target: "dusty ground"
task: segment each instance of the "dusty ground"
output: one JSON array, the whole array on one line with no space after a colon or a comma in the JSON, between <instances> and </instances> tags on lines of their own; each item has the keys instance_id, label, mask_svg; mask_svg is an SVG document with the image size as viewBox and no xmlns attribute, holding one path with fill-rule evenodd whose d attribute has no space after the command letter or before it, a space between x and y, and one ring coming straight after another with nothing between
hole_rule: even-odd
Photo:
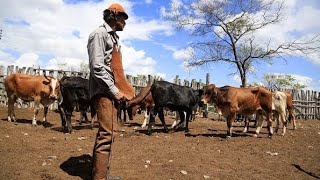
<instances>
[{"instance_id":1,"label":"dusty ground","mask_svg":"<svg viewBox=\"0 0 320 180\"><path fill-rule=\"evenodd\" d=\"M145 130L140 128L143 116L139 116L119 129L124 130L115 142L111 171L113 175L120 175L124 180L139 179L147 180L156 179L188 179L192 180L209 178L210 179L320 179L320 121L314 120L303 121L298 119L298 129L293 131L291 125L286 136L276 135L271 139L267 138L267 131L265 127L258 138L252 137L254 128L250 130L248 134L243 134L241 124L235 124L234 137L229 140L225 139L226 123L222 121L214 121L210 118L208 119L200 118L190 123L190 134L186 135L182 132L175 132L163 133L160 121L153 136L147 136ZM66 134L61 132L59 115L54 112L49 112L48 118L51 125L44 127L41 123L36 127L31 127L32 109L17 109L17 124L7 122L7 108L0 108L0 180L17 179L21 180L56 179L70 180L77 179L89 179L92 148L97 128L91 129L87 125L77 126L78 113L74 118L74 133ZM166 120L168 124L172 124L173 118L167 115ZM37 116L40 120L42 112ZM185 170L187 174L180 173Z\"/></svg>"}]
</instances>

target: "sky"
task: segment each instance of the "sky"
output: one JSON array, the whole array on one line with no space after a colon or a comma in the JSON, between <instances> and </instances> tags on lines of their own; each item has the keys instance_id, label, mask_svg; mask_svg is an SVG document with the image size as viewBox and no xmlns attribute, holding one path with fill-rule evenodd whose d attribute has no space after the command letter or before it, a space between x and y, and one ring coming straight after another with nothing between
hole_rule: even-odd
<instances>
[{"instance_id":1,"label":"sky","mask_svg":"<svg viewBox=\"0 0 320 180\"><path fill-rule=\"evenodd\" d=\"M103 10L116 1L103 0L0 0L0 28L2 32L0 42L0 65L14 65L30 67L38 67L52 69L79 70L81 64L88 64L87 43L89 34L103 23L102 14ZM124 73L133 75L148 74L160 76L171 82L177 74L182 79L189 80L193 79L205 81L206 73L210 73L210 82L220 86L228 85L237 86L241 84L237 75L229 75L234 72L230 65L222 63L190 69L185 67L186 53L190 39L187 31L177 31L171 22L166 21L165 14L170 11L172 3L183 3L183 0L122 0L117 2L123 5L129 17L123 32L118 32L121 41L123 57ZM286 0L286 6L287 18L279 24L268 27L257 33L256 38L263 40L268 39L278 42L298 37L309 37L320 32L320 20L316 19L320 17L320 0ZM290 74L296 78L297 82L303 83L309 89L320 91L320 54L311 54L307 56L299 54L294 54L285 60L275 60L272 65L261 64L255 67L255 73L248 76L248 82L260 82L264 74Z\"/></svg>"}]
</instances>

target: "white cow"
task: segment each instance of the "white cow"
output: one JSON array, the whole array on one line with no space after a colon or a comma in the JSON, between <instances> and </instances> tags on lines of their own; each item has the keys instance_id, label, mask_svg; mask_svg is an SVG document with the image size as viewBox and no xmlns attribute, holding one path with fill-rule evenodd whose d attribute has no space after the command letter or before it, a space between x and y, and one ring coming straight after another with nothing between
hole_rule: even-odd
<instances>
[{"instance_id":1,"label":"white cow","mask_svg":"<svg viewBox=\"0 0 320 180\"><path fill-rule=\"evenodd\" d=\"M276 122L276 127L275 131L277 134L279 127L279 119L281 119L283 126L283 130L282 135L284 136L286 132L287 121L286 120L287 101L287 97L285 93L280 91L276 91L272 93L272 104L273 120L277 121ZM262 127L263 118L258 118L257 121L257 130L260 130Z\"/></svg>"},{"instance_id":2,"label":"white cow","mask_svg":"<svg viewBox=\"0 0 320 180\"><path fill-rule=\"evenodd\" d=\"M286 132L287 121L286 120L287 101L287 97L285 93L280 91L276 91L272 93L274 94L273 95L272 100L273 101L272 105L273 113L274 120L276 120L276 127L275 131L277 134L279 127L279 119L281 119L283 126L283 131L282 135L284 136Z\"/></svg>"}]
</instances>

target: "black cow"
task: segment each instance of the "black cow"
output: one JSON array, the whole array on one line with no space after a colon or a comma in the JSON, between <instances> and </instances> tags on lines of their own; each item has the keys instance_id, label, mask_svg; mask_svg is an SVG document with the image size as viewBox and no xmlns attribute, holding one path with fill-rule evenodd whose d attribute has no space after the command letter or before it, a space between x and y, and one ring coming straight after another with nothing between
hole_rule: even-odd
<instances>
[{"instance_id":1,"label":"black cow","mask_svg":"<svg viewBox=\"0 0 320 180\"><path fill-rule=\"evenodd\" d=\"M88 119L86 115L86 112L90 106L91 113L91 117L92 119L95 114L95 110L90 100L89 93L89 80L85 79L81 77L63 77L60 81L60 85L61 95L62 97L60 102L58 106L62 123L64 130L70 133L72 131L71 120L72 113L76 107L80 111L81 115L80 122L81 125L83 117L87 122ZM91 126L93 125L93 121L91 121Z\"/></svg>"},{"instance_id":2,"label":"black cow","mask_svg":"<svg viewBox=\"0 0 320 180\"><path fill-rule=\"evenodd\" d=\"M153 113L150 113L150 120L148 126L148 131L151 135L151 128L154 123L154 117L159 113L158 117L159 117L167 132L167 128L164 119L163 109L164 107L168 108L173 111L178 111L180 115L180 122L175 126L177 127L186 120L185 132L189 132L188 125L189 120L193 110L200 102L203 90L195 90L190 87L182 86L174 84L169 82L163 81L156 81L152 86L150 90L154 101L154 109ZM186 119L184 113L184 112L186 112Z\"/></svg>"}]
</instances>

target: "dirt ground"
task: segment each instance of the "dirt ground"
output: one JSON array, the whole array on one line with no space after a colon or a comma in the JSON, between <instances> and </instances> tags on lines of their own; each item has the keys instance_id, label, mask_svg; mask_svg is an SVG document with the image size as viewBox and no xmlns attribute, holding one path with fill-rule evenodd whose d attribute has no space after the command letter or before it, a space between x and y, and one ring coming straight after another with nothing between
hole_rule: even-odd
<instances>
[{"instance_id":1,"label":"dirt ground","mask_svg":"<svg viewBox=\"0 0 320 180\"><path fill-rule=\"evenodd\" d=\"M207 118L198 118L189 124L191 134L186 134L181 131L176 132L172 130L168 133L164 133L158 119L155 131L151 136L146 135L146 131L140 127L143 119L141 114L133 120L118 129L122 131L116 139L113 155L111 170L112 175L121 176L123 180L140 179L149 180L153 179L166 180L186 179L190 180L203 179L320 179L320 120L298 120L298 130L292 130L292 125L290 125L287 133L284 137L279 134L275 134L272 139L267 138L267 129L263 128L258 138L253 137L254 130L252 127L246 135L242 133L242 123L235 123L234 133L232 139L226 139L226 122L213 120L211 115ZM70 134L61 133L61 125L59 115L54 112L49 112L48 117L50 124L45 126L38 122L38 126L31 127L32 109L16 109L17 123L7 122L7 108L0 108L0 180L7 180L15 179L20 180L28 180L49 179L56 180L61 179L65 180L90 179L91 163L91 155L97 126L93 130L87 125L78 125L77 119L80 115L76 112L73 121L74 132ZM166 121L170 126L173 121L173 117L166 115ZM38 119L42 119L42 111L39 112Z\"/></svg>"}]
</instances>

